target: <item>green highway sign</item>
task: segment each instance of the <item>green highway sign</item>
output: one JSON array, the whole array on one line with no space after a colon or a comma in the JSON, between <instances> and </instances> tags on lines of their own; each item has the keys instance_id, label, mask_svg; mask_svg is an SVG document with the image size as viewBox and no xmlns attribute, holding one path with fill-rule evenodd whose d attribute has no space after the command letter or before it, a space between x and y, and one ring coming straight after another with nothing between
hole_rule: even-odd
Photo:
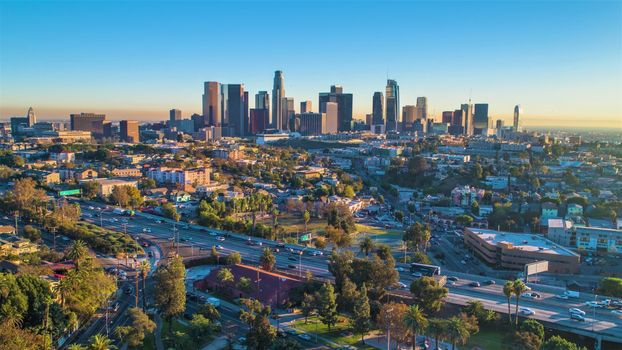
<instances>
[{"instance_id":1,"label":"green highway sign","mask_svg":"<svg viewBox=\"0 0 622 350\"><path fill-rule=\"evenodd\" d=\"M311 240L311 234L305 234L300 237L300 241L303 242Z\"/></svg>"},{"instance_id":2,"label":"green highway sign","mask_svg":"<svg viewBox=\"0 0 622 350\"><path fill-rule=\"evenodd\" d=\"M77 195L81 194L81 189L73 189L69 190L59 191L59 196L66 196Z\"/></svg>"}]
</instances>

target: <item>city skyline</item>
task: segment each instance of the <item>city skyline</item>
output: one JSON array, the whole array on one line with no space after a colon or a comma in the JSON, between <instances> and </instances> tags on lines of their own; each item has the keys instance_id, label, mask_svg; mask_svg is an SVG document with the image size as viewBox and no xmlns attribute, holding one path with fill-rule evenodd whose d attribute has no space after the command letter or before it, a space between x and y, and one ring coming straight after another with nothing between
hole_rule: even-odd
<instances>
[{"instance_id":1,"label":"city skyline","mask_svg":"<svg viewBox=\"0 0 622 350\"><path fill-rule=\"evenodd\" d=\"M194 19L204 10L225 12L231 5L220 3L158 3L148 8L137 3L102 4L0 3L0 30L5 34L0 40L0 117L22 116L31 105L40 119L67 119L71 113L89 112L106 114L110 120L167 120L171 109L180 109L185 117L202 112L201 98L203 82L217 81L223 84L242 84L252 97L259 91L272 91L274 71L281 70L286 78L284 87L297 108L301 101L317 101L317 95L331 85L340 85L353 96L353 118L362 120L372 112L372 98L375 91L384 91L387 78L396 80L400 87L400 106L415 105L417 97L427 96L429 115L440 121L442 112L455 110L468 101L488 104L490 120L502 119L511 126L514 106L521 104L521 126L561 126L622 127L622 54L621 3L611 2L559 4L555 3L391 3L395 30L403 34L380 43L379 52L370 51L371 43L383 37L380 25L362 25L369 19L380 18L390 11L369 3L337 3L333 12L324 13L322 3L298 3L282 10L277 4L244 3L236 20L240 26L213 39L224 49L205 56L207 48L196 46L195 39L207 33ZM250 34L257 16L265 21L295 11L304 11L307 15L297 19L300 23L283 33L284 39L268 38L260 44L246 38L241 48L233 46L235 36ZM85 43L71 32L75 25L108 17L116 19L104 28L82 27L83 33L94 41ZM157 22L166 14L180 17L180 26L169 34ZM461 16L469 16L477 26L438 26L439 19L455 24ZM341 33L336 37L327 36L322 24L330 24ZM404 19L414 12L426 14L413 24ZM215 24L233 23L230 15L212 19ZM356 20L337 15L346 10ZM275 24L265 23L265 33L270 32ZM302 48L296 41L308 40ZM31 23L26 29L18 23ZM311 56L306 46L313 48Z\"/></svg>"}]
</instances>

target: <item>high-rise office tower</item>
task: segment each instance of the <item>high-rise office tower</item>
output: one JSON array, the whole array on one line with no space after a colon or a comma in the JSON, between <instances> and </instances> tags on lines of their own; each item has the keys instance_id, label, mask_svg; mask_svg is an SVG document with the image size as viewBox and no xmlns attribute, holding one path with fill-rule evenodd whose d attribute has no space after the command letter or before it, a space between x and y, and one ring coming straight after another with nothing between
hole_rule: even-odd
<instances>
[{"instance_id":1,"label":"high-rise office tower","mask_svg":"<svg viewBox=\"0 0 622 350\"><path fill-rule=\"evenodd\" d=\"M333 85L330 92L319 93L319 113L327 113L327 103L331 102L337 104L338 116L337 115L338 123L338 131L351 131L352 115L353 95L350 93L343 93L343 88L339 85Z\"/></svg>"},{"instance_id":2,"label":"high-rise office tower","mask_svg":"<svg viewBox=\"0 0 622 350\"><path fill-rule=\"evenodd\" d=\"M486 134L486 131L489 127L488 104L480 104L474 104L473 127L473 133L478 135L482 134Z\"/></svg>"},{"instance_id":3,"label":"high-rise office tower","mask_svg":"<svg viewBox=\"0 0 622 350\"><path fill-rule=\"evenodd\" d=\"M469 100L469 104L462 104L461 107L461 114L464 124L464 134L468 136L469 136L473 134L473 106Z\"/></svg>"},{"instance_id":4,"label":"high-rise office tower","mask_svg":"<svg viewBox=\"0 0 622 350\"><path fill-rule=\"evenodd\" d=\"M403 130L412 130L414 123L414 122L417 118L417 107L413 105L405 105L402 109L402 121L403 125L402 126Z\"/></svg>"},{"instance_id":5,"label":"high-rise office tower","mask_svg":"<svg viewBox=\"0 0 622 350\"><path fill-rule=\"evenodd\" d=\"M453 124L454 114L454 112L452 111L443 111L442 114L442 123Z\"/></svg>"},{"instance_id":6,"label":"high-rise office tower","mask_svg":"<svg viewBox=\"0 0 622 350\"><path fill-rule=\"evenodd\" d=\"M255 96L255 109L268 109L269 111L270 106L269 95L267 91L258 91L258 92Z\"/></svg>"},{"instance_id":7,"label":"high-rise office tower","mask_svg":"<svg viewBox=\"0 0 622 350\"><path fill-rule=\"evenodd\" d=\"M182 119L181 110L177 109L171 109L169 112L169 126L170 128L178 126L177 125L177 121L179 121Z\"/></svg>"},{"instance_id":8,"label":"high-rise office tower","mask_svg":"<svg viewBox=\"0 0 622 350\"><path fill-rule=\"evenodd\" d=\"M519 118L522 111L520 105L516 105L514 108L513 121L513 125L514 131L519 131L519 122L520 122Z\"/></svg>"},{"instance_id":9,"label":"high-rise office tower","mask_svg":"<svg viewBox=\"0 0 622 350\"><path fill-rule=\"evenodd\" d=\"M339 131L338 112L338 104L335 102L326 102L324 106L325 110L326 118L326 124L325 133L334 134Z\"/></svg>"},{"instance_id":10,"label":"high-rise office tower","mask_svg":"<svg viewBox=\"0 0 622 350\"><path fill-rule=\"evenodd\" d=\"M498 119L497 121L496 119L496 129L499 130L503 128L504 126L504 121L502 119Z\"/></svg>"},{"instance_id":11,"label":"high-rise office tower","mask_svg":"<svg viewBox=\"0 0 622 350\"><path fill-rule=\"evenodd\" d=\"M304 101L300 102L300 114L307 113L311 113L312 111L312 101L308 100L306 101Z\"/></svg>"},{"instance_id":12,"label":"high-rise office tower","mask_svg":"<svg viewBox=\"0 0 622 350\"><path fill-rule=\"evenodd\" d=\"M325 132L326 128L325 122L326 118L326 113L322 113L304 112L306 113L301 113L297 116L300 121L300 127L299 131L302 135L306 136L311 135L319 135Z\"/></svg>"},{"instance_id":13,"label":"high-rise office tower","mask_svg":"<svg viewBox=\"0 0 622 350\"><path fill-rule=\"evenodd\" d=\"M33 127L36 122L36 116L32 107L29 107L26 117L28 121L28 127Z\"/></svg>"},{"instance_id":14,"label":"high-rise office tower","mask_svg":"<svg viewBox=\"0 0 622 350\"><path fill-rule=\"evenodd\" d=\"M294 131L291 124L293 118L295 118L294 99L292 98L284 97L280 99L281 112L280 110L281 120L281 124L277 128L281 130L289 130Z\"/></svg>"},{"instance_id":15,"label":"high-rise office tower","mask_svg":"<svg viewBox=\"0 0 622 350\"><path fill-rule=\"evenodd\" d=\"M396 81L391 79L387 80L385 99L386 131L397 131L398 127L399 119L400 104L399 99L399 87Z\"/></svg>"},{"instance_id":16,"label":"high-rise office tower","mask_svg":"<svg viewBox=\"0 0 622 350\"><path fill-rule=\"evenodd\" d=\"M429 119L428 118L428 110L427 97L418 97L416 102L417 106L418 114L418 118L425 120Z\"/></svg>"},{"instance_id":17,"label":"high-rise office tower","mask_svg":"<svg viewBox=\"0 0 622 350\"><path fill-rule=\"evenodd\" d=\"M106 119L105 114L83 113L78 114L70 114L70 120L71 130L86 131L92 132L94 137L99 138L103 137L103 124Z\"/></svg>"},{"instance_id":18,"label":"high-rise office tower","mask_svg":"<svg viewBox=\"0 0 622 350\"><path fill-rule=\"evenodd\" d=\"M281 99L285 97L284 76L282 71L275 71L274 81L272 93L272 118L271 122L273 127L277 129L281 129L283 124L283 117L281 114L282 110L281 105Z\"/></svg>"},{"instance_id":19,"label":"high-rise office tower","mask_svg":"<svg viewBox=\"0 0 622 350\"><path fill-rule=\"evenodd\" d=\"M382 92L374 92L373 96L372 107L372 125L385 125L384 116L384 111L383 96Z\"/></svg>"},{"instance_id":20,"label":"high-rise office tower","mask_svg":"<svg viewBox=\"0 0 622 350\"><path fill-rule=\"evenodd\" d=\"M133 120L121 120L120 123L120 137L121 141L131 143L139 143L139 131L138 122Z\"/></svg>"},{"instance_id":21,"label":"high-rise office tower","mask_svg":"<svg viewBox=\"0 0 622 350\"><path fill-rule=\"evenodd\" d=\"M205 82L204 85L203 103L202 107L204 120L207 126L220 126L222 122L222 114L221 91L221 84L217 82Z\"/></svg>"},{"instance_id":22,"label":"high-rise office tower","mask_svg":"<svg viewBox=\"0 0 622 350\"><path fill-rule=\"evenodd\" d=\"M262 132L269 128L269 109L250 109L250 115L249 130L250 134L254 135Z\"/></svg>"},{"instance_id":23,"label":"high-rise office tower","mask_svg":"<svg viewBox=\"0 0 622 350\"><path fill-rule=\"evenodd\" d=\"M225 127L224 134L230 136L242 136L246 135L248 124L248 93L244 91L244 84L221 84L221 101L222 105L221 109L222 113L222 126Z\"/></svg>"}]
</instances>

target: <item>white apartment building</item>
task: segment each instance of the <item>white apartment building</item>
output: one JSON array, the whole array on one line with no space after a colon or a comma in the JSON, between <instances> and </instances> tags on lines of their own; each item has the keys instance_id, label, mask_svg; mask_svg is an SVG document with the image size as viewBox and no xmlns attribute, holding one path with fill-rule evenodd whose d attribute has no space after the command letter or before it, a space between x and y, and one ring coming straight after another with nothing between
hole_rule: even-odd
<instances>
[{"instance_id":1,"label":"white apartment building","mask_svg":"<svg viewBox=\"0 0 622 350\"><path fill-rule=\"evenodd\" d=\"M196 184L199 185L210 185L210 177L211 169L206 167L201 168L187 169L173 168L161 167L148 170L147 177L154 180L159 184L163 184L168 183L173 184L192 185Z\"/></svg>"}]
</instances>

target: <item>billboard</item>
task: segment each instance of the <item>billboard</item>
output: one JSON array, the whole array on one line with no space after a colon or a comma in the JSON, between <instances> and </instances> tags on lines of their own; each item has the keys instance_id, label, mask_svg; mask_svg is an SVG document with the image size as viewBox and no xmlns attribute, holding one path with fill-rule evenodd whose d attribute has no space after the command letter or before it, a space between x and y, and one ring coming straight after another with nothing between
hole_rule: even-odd
<instances>
[{"instance_id":1,"label":"billboard","mask_svg":"<svg viewBox=\"0 0 622 350\"><path fill-rule=\"evenodd\" d=\"M541 273L548 271L548 261L539 261L531 263L525 265L525 272L524 270L525 277L536 274Z\"/></svg>"},{"instance_id":2,"label":"billboard","mask_svg":"<svg viewBox=\"0 0 622 350\"><path fill-rule=\"evenodd\" d=\"M72 190L67 190L59 191L59 196L66 196L77 195L81 194L81 189L70 189Z\"/></svg>"}]
</instances>

